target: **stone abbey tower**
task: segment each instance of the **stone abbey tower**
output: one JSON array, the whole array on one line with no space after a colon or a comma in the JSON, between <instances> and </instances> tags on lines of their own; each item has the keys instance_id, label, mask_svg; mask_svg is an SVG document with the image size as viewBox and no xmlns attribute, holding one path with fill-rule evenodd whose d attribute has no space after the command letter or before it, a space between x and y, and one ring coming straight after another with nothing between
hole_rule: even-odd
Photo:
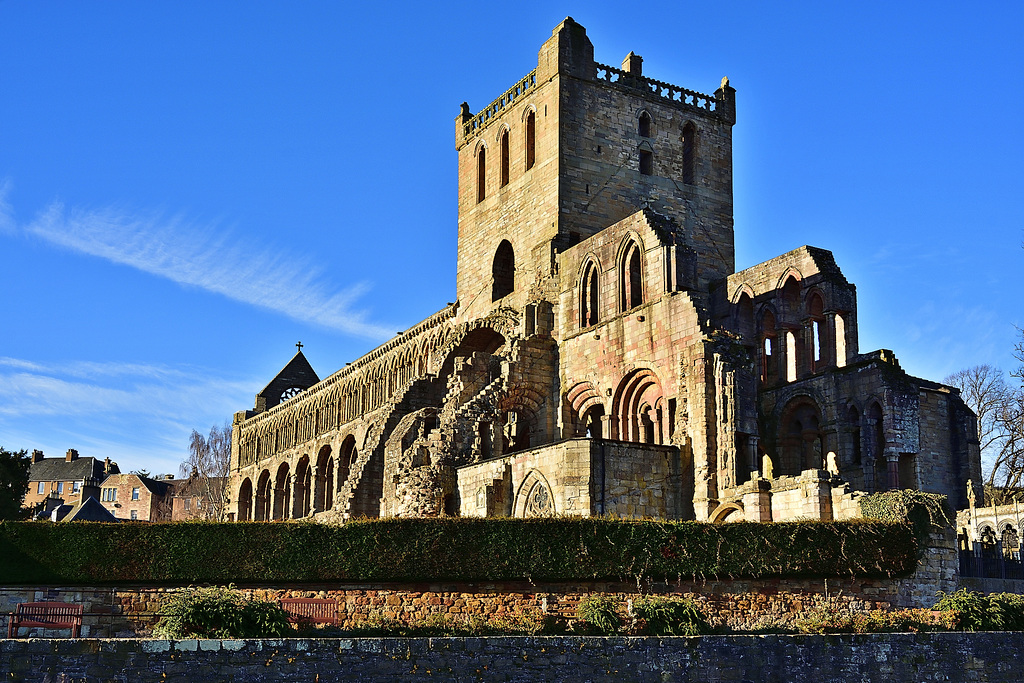
<instances>
[{"instance_id":1,"label":"stone abbey tower","mask_svg":"<svg viewBox=\"0 0 1024 683\"><path fill-rule=\"evenodd\" d=\"M806 246L735 273L732 198L732 127L736 121L735 92L726 79L711 96L643 77L641 58L630 52L619 69L597 63L584 27L566 18L539 51L537 67L475 116L465 103L455 122L459 182L457 301L322 381L300 351L259 395L254 409L235 414L229 491L236 520L458 515L469 516L597 515L708 520L838 519L857 515L857 493L908 487L945 494L960 508L966 504L966 481L982 479L974 418L955 389L906 375L890 351L858 351L856 292L826 250Z\"/></svg>"}]
</instances>

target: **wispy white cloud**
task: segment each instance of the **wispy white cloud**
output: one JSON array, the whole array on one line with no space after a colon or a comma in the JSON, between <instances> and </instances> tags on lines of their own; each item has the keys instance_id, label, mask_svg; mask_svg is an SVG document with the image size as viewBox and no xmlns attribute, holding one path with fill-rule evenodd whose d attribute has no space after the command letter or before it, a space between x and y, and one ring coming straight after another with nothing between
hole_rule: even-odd
<instances>
[{"instance_id":1,"label":"wispy white cloud","mask_svg":"<svg viewBox=\"0 0 1024 683\"><path fill-rule=\"evenodd\" d=\"M19 359L0 357L0 416L25 417L44 415L62 415L70 417L83 417L101 414L151 414L165 420L190 422L197 412L211 412L226 417L246 404L249 392L259 382L231 380L202 369L186 368L171 368L159 365L86 362L77 361L64 364L45 364Z\"/></svg>"},{"instance_id":2,"label":"wispy white cloud","mask_svg":"<svg viewBox=\"0 0 1024 683\"><path fill-rule=\"evenodd\" d=\"M68 448L76 448L84 455L112 458L127 468L145 467L154 471L175 471L187 451L188 436L192 429L203 431L226 422L233 412L248 406L258 380L231 378L205 368L75 361L64 363L45 363L0 356L0 445L9 448L42 448L51 456L62 453Z\"/></svg>"},{"instance_id":3,"label":"wispy white cloud","mask_svg":"<svg viewBox=\"0 0 1024 683\"><path fill-rule=\"evenodd\" d=\"M297 320L372 339L387 339L395 328L368 322L366 312L352 308L356 300L369 289L364 282L334 292L319 270L306 260L268 249L259 249L233 235L217 223L205 224L180 216L166 216L160 213L135 213L119 208L86 209L68 208L56 201L25 227L25 231L55 245L124 265L186 285L216 293L237 301L274 311ZM4 186L0 185L0 221L4 215Z\"/></svg>"},{"instance_id":4,"label":"wispy white cloud","mask_svg":"<svg viewBox=\"0 0 1024 683\"><path fill-rule=\"evenodd\" d=\"M10 193L12 184L10 179L5 179L0 180L0 234L12 234L15 230L15 224L13 214L13 210L8 198Z\"/></svg>"}]
</instances>

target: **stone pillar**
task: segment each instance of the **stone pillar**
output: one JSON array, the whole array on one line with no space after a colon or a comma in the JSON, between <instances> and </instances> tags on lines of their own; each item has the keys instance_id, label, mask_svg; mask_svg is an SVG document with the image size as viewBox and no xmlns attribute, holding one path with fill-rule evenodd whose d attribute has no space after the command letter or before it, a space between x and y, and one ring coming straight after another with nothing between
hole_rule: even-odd
<instances>
[{"instance_id":1,"label":"stone pillar","mask_svg":"<svg viewBox=\"0 0 1024 683\"><path fill-rule=\"evenodd\" d=\"M745 521L768 522L772 521L771 498L771 483L764 479L754 478L745 486L751 489L743 494L742 501L744 512Z\"/></svg>"},{"instance_id":2,"label":"stone pillar","mask_svg":"<svg viewBox=\"0 0 1024 683\"><path fill-rule=\"evenodd\" d=\"M899 454L891 451L886 451L885 455L887 466L887 481L889 490L894 490L900 488L899 475Z\"/></svg>"},{"instance_id":3,"label":"stone pillar","mask_svg":"<svg viewBox=\"0 0 1024 683\"><path fill-rule=\"evenodd\" d=\"M323 475L321 469L317 464L311 467L311 487L310 494L312 499L309 506L311 514L322 512L321 500L324 494L324 488Z\"/></svg>"},{"instance_id":4,"label":"stone pillar","mask_svg":"<svg viewBox=\"0 0 1024 683\"><path fill-rule=\"evenodd\" d=\"M801 489L804 497L803 513L805 517L816 520L829 521L833 519L830 475L824 470L818 469L804 471L800 476Z\"/></svg>"}]
</instances>

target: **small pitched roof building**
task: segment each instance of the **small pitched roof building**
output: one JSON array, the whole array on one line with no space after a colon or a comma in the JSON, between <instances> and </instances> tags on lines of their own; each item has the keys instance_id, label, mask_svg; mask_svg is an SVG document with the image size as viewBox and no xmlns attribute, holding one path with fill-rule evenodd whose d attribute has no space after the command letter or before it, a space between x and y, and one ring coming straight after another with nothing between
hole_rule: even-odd
<instances>
[{"instance_id":1,"label":"small pitched roof building","mask_svg":"<svg viewBox=\"0 0 1024 683\"><path fill-rule=\"evenodd\" d=\"M22 504L23 508L36 509L45 506L51 508L61 504L76 505L88 498L90 492L95 496L99 494L97 486L108 474L120 472L118 466L108 458L101 460L94 457L81 457L76 449L69 449L63 458L46 458L41 450L33 450L29 479L29 489Z\"/></svg>"},{"instance_id":2,"label":"small pitched roof building","mask_svg":"<svg viewBox=\"0 0 1024 683\"><path fill-rule=\"evenodd\" d=\"M300 342L300 348L292 358L267 386L256 395L256 406L262 406L263 410L271 408L298 395L307 389L319 383L320 379L302 352Z\"/></svg>"}]
</instances>

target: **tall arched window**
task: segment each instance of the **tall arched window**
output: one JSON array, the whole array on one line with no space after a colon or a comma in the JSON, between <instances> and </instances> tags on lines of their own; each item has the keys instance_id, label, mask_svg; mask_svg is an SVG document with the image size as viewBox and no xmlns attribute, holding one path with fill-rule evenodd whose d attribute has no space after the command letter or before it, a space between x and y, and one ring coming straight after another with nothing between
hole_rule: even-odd
<instances>
[{"instance_id":1,"label":"tall arched window","mask_svg":"<svg viewBox=\"0 0 1024 683\"><path fill-rule=\"evenodd\" d=\"M813 371L818 371L828 364L827 354L829 349L825 337L826 331L823 300L819 293L813 292L807 301L808 327L811 366Z\"/></svg>"},{"instance_id":2,"label":"tall arched window","mask_svg":"<svg viewBox=\"0 0 1024 683\"><path fill-rule=\"evenodd\" d=\"M492 301L496 301L514 292L514 274L515 268L513 247L507 240L503 240L496 250L492 267Z\"/></svg>"},{"instance_id":3,"label":"tall arched window","mask_svg":"<svg viewBox=\"0 0 1024 683\"><path fill-rule=\"evenodd\" d=\"M530 170L534 166L535 160L535 136L536 120L535 113L531 110L528 114L526 120L526 134L525 138L526 146L526 170Z\"/></svg>"},{"instance_id":4,"label":"tall arched window","mask_svg":"<svg viewBox=\"0 0 1024 683\"><path fill-rule=\"evenodd\" d=\"M683 180L684 184L691 185L695 183L696 141L696 127L692 122L688 122L683 129Z\"/></svg>"},{"instance_id":5,"label":"tall arched window","mask_svg":"<svg viewBox=\"0 0 1024 683\"><path fill-rule=\"evenodd\" d=\"M482 146L478 153L477 170L477 203L481 202L486 196L486 151Z\"/></svg>"},{"instance_id":6,"label":"tall arched window","mask_svg":"<svg viewBox=\"0 0 1024 683\"><path fill-rule=\"evenodd\" d=\"M509 183L509 168L510 164L509 151L509 133L506 128L501 134L500 143L500 186L503 187Z\"/></svg>"},{"instance_id":7,"label":"tall arched window","mask_svg":"<svg viewBox=\"0 0 1024 683\"><path fill-rule=\"evenodd\" d=\"M599 289L598 276L598 270L594 263L590 262L585 268L581 282L581 327L588 327L599 322L598 293Z\"/></svg>"},{"instance_id":8,"label":"tall arched window","mask_svg":"<svg viewBox=\"0 0 1024 683\"><path fill-rule=\"evenodd\" d=\"M643 303L643 287L641 257L641 251L636 242L631 241L625 250L620 267L620 300L623 310L628 310Z\"/></svg>"},{"instance_id":9,"label":"tall arched window","mask_svg":"<svg viewBox=\"0 0 1024 683\"><path fill-rule=\"evenodd\" d=\"M762 316L760 337L761 357L761 381L766 384L775 382L778 375L777 344L777 336L775 315L767 309Z\"/></svg>"},{"instance_id":10,"label":"tall arched window","mask_svg":"<svg viewBox=\"0 0 1024 683\"><path fill-rule=\"evenodd\" d=\"M848 417L850 428L851 450L850 463L854 465L860 465L862 461L862 437L860 415L856 407L851 406L849 410Z\"/></svg>"},{"instance_id":11,"label":"tall arched window","mask_svg":"<svg viewBox=\"0 0 1024 683\"><path fill-rule=\"evenodd\" d=\"M638 124L638 132L641 137L649 138L652 137L651 132L651 125L652 121L650 115L645 111L640 113Z\"/></svg>"}]
</instances>

